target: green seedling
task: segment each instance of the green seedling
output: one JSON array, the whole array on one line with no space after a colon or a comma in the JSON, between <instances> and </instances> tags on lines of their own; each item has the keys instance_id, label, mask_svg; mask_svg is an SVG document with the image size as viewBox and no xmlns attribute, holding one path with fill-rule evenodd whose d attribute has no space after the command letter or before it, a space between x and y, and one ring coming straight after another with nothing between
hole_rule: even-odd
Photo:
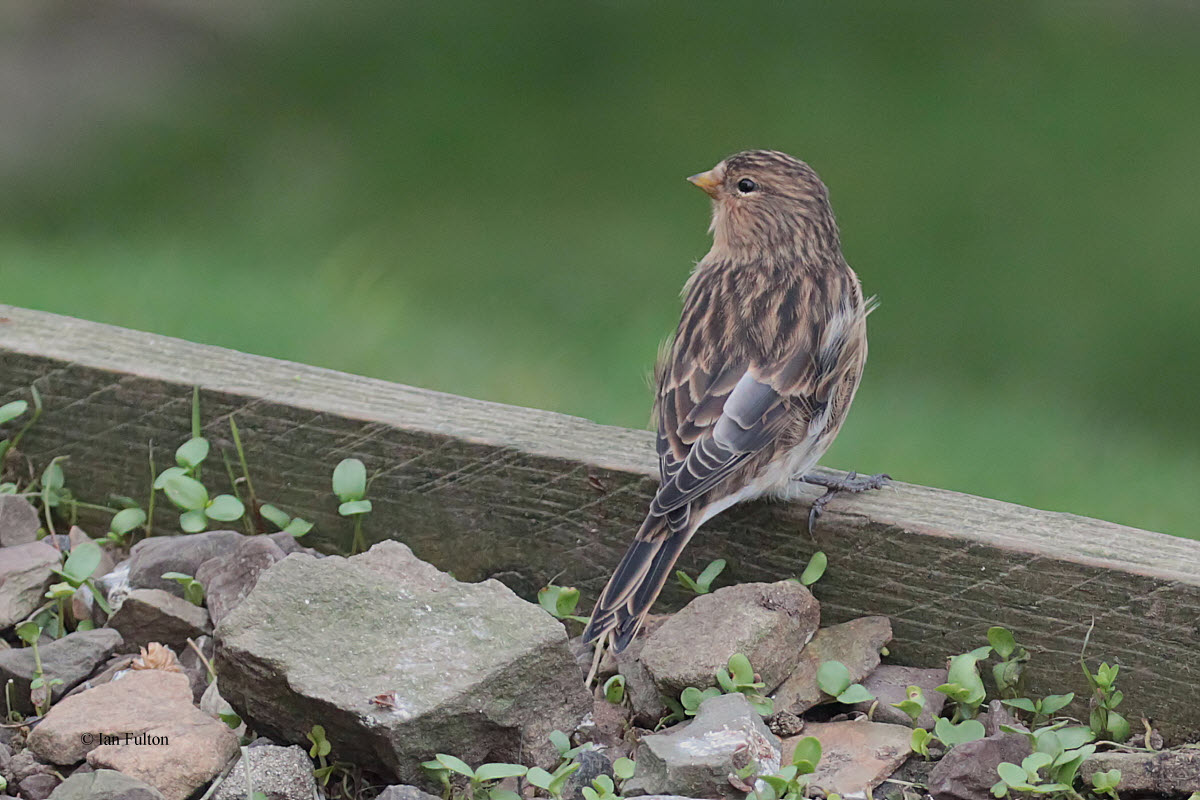
<instances>
[{"instance_id":1,"label":"green seedling","mask_svg":"<svg viewBox=\"0 0 1200 800\"><path fill-rule=\"evenodd\" d=\"M712 687L702 690L695 687L686 687L681 693L679 701L686 716L694 716L698 713L700 706L704 701L713 697L721 696L722 692L718 687Z\"/></svg>"},{"instance_id":2,"label":"green seedling","mask_svg":"<svg viewBox=\"0 0 1200 800\"><path fill-rule=\"evenodd\" d=\"M617 758L613 763L613 767L614 773L618 780L624 781L632 778L636 771L636 762L632 759L625 757Z\"/></svg>"},{"instance_id":3,"label":"green seedling","mask_svg":"<svg viewBox=\"0 0 1200 800\"><path fill-rule=\"evenodd\" d=\"M728 563L723 559L718 559L710 562L694 580L682 570L676 570L676 576L680 585L698 595L710 593L713 582L725 568Z\"/></svg>"},{"instance_id":4,"label":"green seedling","mask_svg":"<svg viewBox=\"0 0 1200 800\"><path fill-rule=\"evenodd\" d=\"M147 520L147 513L138 507L127 507L116 513L110 521L109 530L102 541L123 547L128 544L128 537L135 530L144 526Z\"/></svg>"},{"instance_id":5,"label":"green seedling","mask_svg":"<svg viewBox=\"0 0 1200 800\"><path fill-rule=\"evenodd\" d=\"M910 740L910 747L912 751L923 757L927 760L930 758L929 745L936 740L934 736L930 731L921 728L915 728L912 732Z\"/></svg>"},{"instance_id":6,"label":"green seedling","mask_svg":"<svg viewBox=\"0 0 1200 800\"><path fill-rule=\"evenodd\" d=\"M1017 644L1011 632L1005 628L997 626L989 629L987 634L988 642L1001 661L993 666L993 676L999 696L1003 698L1016 698L1022 694L1025 665L1030 659L1030 653L1024 648Z\"/></svg>"},{"instance_id":7,"label":"green seedling","mask_svg":"<svg viewBox=\"0 0 1200 800\"><path fill-rule=\"evenodd\" d=\"M560 730L554 730L549 734L548 738L557 751L561 759L571 759L581 748L571 746L569 738L567 734Z\"/></svg>"},{"instance_id":8,"label":"green seedling","mask_svg":"<svg viewBox=\"0 0 1200 800\"><path fill-rule=\"evenodd\" d=\"M172 580L180 584L184 590L184 599L192 603L197 606L203 606L205 598L205 589L204 585L193 577L184 573L176 572L162 573L162 579Z\"/></svg>"},{"instance_id":9,"label":"green seedling","mask_svg":"<svg viewBox=\"0 0 1200 800\"><path fill-rule=\"evenodd\" d=\"M529 768L524 779L531 785L547 793L555 800L561 800L565 788L571 776L582 766L579 762L569 761L562 761L553 773L537 767Z\"/></svg>"},{"instance_id":10,"label":"green seedling","mask_svg":"<svg viewBox=\"0 0 1200 800\"><path fill-rule=\"evenodd\" d=\"M946 718L938 717L935 721L933 736L949 748L962 744L984 738L986 734L983 724L975 719L968 719L955 723Z\"/></svg>"},{"instance_id":11,"label":"green seedling","mask_svg":"<svg viewBox=\"0 0 1200 800\"><path fill-rule=\"evenodd\" d=\"M41 415L43 408L41 397L36 387L31 385L29 389L34 408L33 414L11 438L0 439L0 465L2 465L7 454L16 448L25 434L37 421ZM26 400L18 400L7 403L0 407L0 425L16 420L28 412L29 404Z\"/></svg>"},{"instance_id":12,"label":"green seedling","mask_svg":"<svg viewBox=\"0 0 1200 800\"><path fill-rule=\"evenodd\" d=\"M503 763L488 763L473 769L460 759L451 755L439 753L435 755L434 760L423 762L421 766L443 785L446 799L452 796L450 773L465 776L469 782L466 796L467 800L521 800L520 796L509 790L499 788L496 784L507 778L524 777L529 770L522 765Z\"/></svg>"},{"instance_id":13,"label":"green seedling","mask_svg":"<svg viewBox=\"0 0 1200 800\"><path fill-rule=\"evenodd\" d=\"M335 468L332 477L332 486L333 492L341 502L338 508L339 515L354 518L354 532L351 549L352 553L359 553L367 550L363 530L363 519L372 509L372 502L365 498L368 482L365 466L362 461L354 458L343 459Z\"/></svg>"},{"instance_id":14,"label":"green seedling","mask_svg":"<svg viewBox=\"0 0 1200 800\"><path fill-rule=\"evenodd\" d=\"M60 456L53 459L42 472L40 483L40 497L47 529L51 534L55 533L51 511L64 505L68 505L74 500L70 490L65 487L65 476L62 468L59 463L64 457Z\"/></svg>"},{"instance_id":15,"label":"green seedling","mask_svg":"<svg viewBox=\"0 0 1200 800\"><path fill-rule=\"evenodd\" d=\"M1030 723L1031 727L1037 727L1043 724L1056 713L1071 703L1074 699L1074 692L1063 695L1049 695L1043 699L1035 700L1023 697L1001 700L1004 705L1025 711L1032 715Z\"/></svg>"},{"instance_id":16,"label":"green seedling","mask_svg":"<svg viewBox=\"0 0 1200 800\"><path fill-rule=\"evenodd\" d=\"M1097 794L1106 795L1113 800L1120 800L1117 790L1121 780L1122 774L1119 769L1112 769L1107 771L1094 773L1091 778L1092 787ZM1200 792L1193 794L1193 797L1200 796Z\"/></svg>"},{"instance_id":17,"label":"green seedling","mask_svg":"<svg viewBox=\"0 0 1200 800\"><path fill-rule=\"evenodd\" d=\"M101 590L94 583L94 574L102 561L102 552L98 543L89 539L79 543L70 552L61 567L52 569L63 580L50 586L44 596L55 602L57 617L56 634L61 635L65 633L67 616L66 605L82 586L86 586L91 593L96 604L107 614L111 615L112 611ZM77 622L76 629L88 630L93 626L90 620L81 620Z\"/></svg>"},{"instance_id":18,"label":"green seedling","mask_svg":"<svg viewBox=\"0 0 1200 800\"><path fill-rule=\"evenodd\" d=\"M601 775L594 779L591 786L582 788L581 792L585 800L621 800L621 796L615 791L615 784L612 778L606 775Z\"/></svg>"},{"instance_id":19,"label":"green seedling","mask_svg":"<svg viewBox=\"0 0 1200 800\"><path fill-rule=\"evenodd\" d=\"M1085 661L1081 658L1080 663L1093 695L1092 700L1093 707L1089 719L1089 727L1098 738L1107 738L1119 743L1127 740L1131 732L1130 725L1127 719L1114 709L1123 701L1123 692L1116 688L1115 683L1120 670L1119 666L1102 663L1094 674L1089 670Z\"/></svg>"},{"instance_id":20,"label":"green seedling","mask_svg":"<svg viewBox=\"0 0 1200 800\"><path fill-rule=\"evenodd\" d=\"M625 677L619 673L609 678L604 684L602 690L605 698L607 702L619 705L624 702L626 694L626 684Z\"/></svg>"},{"instance_id":21,"label":"green seedling","mask_svg":"<svg viewBox=\"0 0 1200 800\"><path fill-rule=\"evenodd\" d=\"M951 657L946 683L938 686L937 690L956 702L954 722L975 718L979 708L986 699L986 691L978 669L978 662L988 657L992 650L992 646L984 646L964 654Z\"/></svg>"},{"instance_id":22,"label":"green seedling","mask_svg":"<svg viewBox=\"0 0 1200 800\"><path fill-rule=\"evenodd\" d=\"M747 796L747 800L802 800L806 795L810 776L815 772L822 756L822 749L819 740L810 736L802 739L797 743L790 763L782 768L774 775L759 776L760 786Z\"/></svg>"},{"instance_id":23,"label":"green seedling","mask_svg":"<svg viewBox=\"0 0 1200 800\"><path fill-rule=\"evenodd\" d=\"M1095 752L1095 745L1089 743L1093 734L1083 726L1064 727L1066 723L1059 723L1027 733L1033 752L1020 765L1004 762L997 767L999 781L990 788L994 797L1007 797L1012 792L1021 792L1050 795L1064 794L1071 797L1078 797L1074 787L1078 770L1083 761ZM1016 732L1008 726L1001 726L1007 731Z\"/></svg>"},{"instance_id":24,"label":"green seedling","mask_svg":"<svg viewBox=\"0 0 1200 800\"><path fill-rule=\"evenodd\" d=\"M738 653L730 657L726 667L717 668L716 676L717 682L722 691L727 694L740 693L745 696L752 708L765 717L771 715L774 710L774 701L760 693L766 685L759 680L748 659L744 654Z\"/></svg>"},{"instance_id":25,"label":"green seedling","mask_svg":"<svg viewBox=\"0 0 1200 800\"><path fill-rule=\"evenodd\" d=\"M49 710L54 686L63 684L62 679L52 678L46 678L40 656L38 643L42 633L42 628L34 622L28 621L17 626L16 631L19 638L32 648L34 660L34 675L30 685L30 701L34 707L36 716L43 716Z\"/></svg>"},{"instance_id":26,"label":"green seedling","mask_svg":"<svg viewBox=\"0 0 1200 800\"><path fill-rule=\"evenodd\" d=\"M695 687L688 687L683 690L678 701L667 701L674 713L660 721L660 726L674 720L696 715L701 704L707 699L725 694L742 693L755 710L763 716L768 716L774 712L773 700L761 694L761 689L765 688L765 684L758 680L748 659L744 654L737 653L730 658L726 667L719 667L715 674L718 686L701 690Z\"/></svg>"},{"instance_id":27,"label":"green seedling","mask_svg":"<svg viewBox=\"0 0 1200 800\"><path fill-rule=\"evenodd\" d=\"M861 683L852 683L849 670L843 663L831 660L823 662L818 669L817 676L817 682L820 689L841 703L852 704L874 700L874 696Z\"/></svg>"},{"instance_id":28,"label":"green seedling","mask_svg":"<svg viewBox=\"0 0 1200 800\"><path fill-rule=\"evenodd\" d=\"M807 587L812 586L822 578L826 570L828 563L828 559L826 555L823 551L817 551L811 557L800 577L798 582Z\"/></svg>"},{"instance_id":29,"label":"green seedling","mask_svg":"<svg viewBox=\"0 0 1200 800\"><path fill-rule=\"evenodd\" d=\"M179 520L181 530L189 534L206 530L209 520L228 522L239 520L245 512L245 507L237 497L229 494L223 494L210 498L207 489L200 481L188 475L184 467L172 467L164 471L154 483L154 488L162 490L173 504L182 511Z\"/></svg>"},{"instance_id":30,"label":"green seedling","mask_svg":"<svg viewBox=\"0 0 1200 800\"><path fill-rule=\"evenodd\" d=\"M573 614L580 601L580 593L578 588L558 586L552 583L538 591L538 603L546 611L556 618L562 620L570 620L586 624L588 619Z\"/></svg>"},{"instance_id":31,"label":"green seedling","mask_svg":"<svg viewBox=\"0 0 1200 800\"><path fill-rule=\"evenodd\" d=\"M912 721L914 725L916 725L925 708L925 700L922 688L915 685L911 685L906 688L906 699L898 703L890 704L905 713Z\"/></svg>"},{"instance_id":32,"label":"green seedling","mask_svg":"<svg viewBox=\"0 0 1200 800\"><path fill-rule=\"evenodd\" d=\"M313 523L298 517L292 517L272 504L264 504L259 509L260 515L278 527L279 530L290 534L296 538L300 538L309 532L314 527Z\"/></svg>"},{"instance_id":33,"label":"green seedling","mask_svg":"<svg viewBox=\"0 0 1200 800\"><path fill-rule=\"evenodd\" d=\"M319 725L314 725L306 736L313 745L309 750L310 757L318 760L318 765L313 771L314 777L321 782L321 786L327 786L335 775L341 774L344 780L349 779L354 766L345 762L329 762L328 757L332 751L331 743L327 740L323 726Z\"/></svg>"}]
</instances>

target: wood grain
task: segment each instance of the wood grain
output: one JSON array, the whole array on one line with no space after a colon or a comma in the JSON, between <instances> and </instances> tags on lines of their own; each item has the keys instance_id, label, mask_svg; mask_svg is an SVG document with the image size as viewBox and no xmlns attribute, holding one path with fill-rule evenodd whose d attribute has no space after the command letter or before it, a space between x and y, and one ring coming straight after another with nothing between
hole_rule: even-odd
<instances>
[{"instance_id":1,"label":"wood grain","mask_svg":"<svg viewBox=\"0 0 1200 800\"><path fill-rule=\"evenodd\" d=\"M36 466L65 453L68 484L82 499L101 503L110 492L145 498L149 479L147 452L152 443L160 470L189 433L192 385L200 386L205 434L232 455L228 420L236 415L258 496L318 524L306 541L331 551L348 545L351 525L337 515L329 481L332 468L342 457L357 456L377 475L368 493L375 506L366 526L370 539L397 538L409 544L419 556L467 581L497 576L527 598L554 576L594 599L641 519L657 479L651 433L605 426L565 415L480 401L0 304L0 403L26 396L26 387L35 383L45 399L46 413L21 446ZM833 501L820 522L816 544L806 534L807 504L818 490L800 487L796 502L756 502L732 509L704 526L680 564L692 572L718 556L731 561L724 581L773 580L795 576L818 546L830 555L830 571L816 588L826 625L863 615L886 614L895 628L892 662L928 666L984 643L988 626L1003 624L1034 652L1030 689L1033 694L1085 690L1078 661L1085 634L1094 625L1087 656L1121 663L1126 713L1155 718L1172 740L1200 738L1200 542L932 488L897 483L886 490ZM204 476L212 490L228 491L226 472L214 450ZM663 608L678 606L685 598L674 588L664 595ZM167 509L155 517L161 531L170 531L174 515Z\"/></svg>"}]
</instances>

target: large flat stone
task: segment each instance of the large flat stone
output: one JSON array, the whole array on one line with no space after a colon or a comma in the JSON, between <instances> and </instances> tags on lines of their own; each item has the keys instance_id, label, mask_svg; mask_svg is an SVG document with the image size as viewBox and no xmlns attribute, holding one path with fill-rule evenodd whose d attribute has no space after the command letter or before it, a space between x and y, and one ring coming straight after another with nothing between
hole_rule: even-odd
<instances>
[{"instance_id":1,"label":"large flat stone","mask_svg":"<svg viewBox=\"0 0 1200 800\"><path fill-rule=\"evenodd\" d=\"M404 544L387 540L350 559L292 554L263 573L254 589L217 628L217 664L222 694L252 727L278 741L303 742L312 725L322 723L337 755L410 783L428 781L418 764L436 752L453 753L469 762L531 760L552 767L557 754L546 738L553 729L572 730L593 705L560 623L495 580L464 584L418 560Z\"/></svg>"},{"instance_id":2,"label":"large flat stone","mask_svg":"<svg viewBox=\"0 0 1200 800\"><path fill-rule=\"evenodd\" d=\"M715 674L735 653L745 654L770 693L790 674L801 650L814 634L819 623L819 605L808 590L794 581L781 581L774 583L749 583L725 587L696 598L647 637L638 658L660 693L676 697L687 686L702 688L716 685Z\"/></svg>"},{"instance_id":3,"label":"large flat stone","mask_svg":"<svg viewBox=\"0 0 1200 800\"><path fill-rule=\"evenodd\" d=\"M122 645L122 637L116 630L97 629L89 631L78 631L38 648L45 676L50 679L59 679L63 682L52 687L51 702L57 702L73 688L85 680ZM12 702L15 709L26 714L35 713L30 698L30 684L35 675L35 661L31 647L0 651L0 688L11 679L14 683Z\"/></svg>"},{"instance_id":4,"label":"large flat stone","mask_svg":"<svg viewBox=\"0 0 1200 800\"><path fill-rule=\"evenodd\" d=\"M181 673L150 669L129 671L119 679L65 698L53 707L31 733L28 746L42 761L69 766L86 758L93 767L113 769L143 781L159 790L167 800L183 800L213 778L238 751L237 737L226 725L211 718L192 705L192 693L187 677Z\"/></svg>"}]
</instances>

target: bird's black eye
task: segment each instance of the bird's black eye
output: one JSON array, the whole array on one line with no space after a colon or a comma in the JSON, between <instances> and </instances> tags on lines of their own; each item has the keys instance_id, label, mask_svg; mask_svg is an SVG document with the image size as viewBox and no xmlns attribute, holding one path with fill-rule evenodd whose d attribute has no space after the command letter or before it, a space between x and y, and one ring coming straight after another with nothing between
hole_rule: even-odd
<instances>
[{"instance_id":1,"label":"bird's black eye","mask_svg":"<svg viewBox=\"0 0 1200 800\"><path fill-rule=\"evenodd\" d=\"M757 183L753 180L749 178L742 178L737 184L738 191L743 194L747 194L756 191L758 187Z\"/></svg>"}]
</instances>

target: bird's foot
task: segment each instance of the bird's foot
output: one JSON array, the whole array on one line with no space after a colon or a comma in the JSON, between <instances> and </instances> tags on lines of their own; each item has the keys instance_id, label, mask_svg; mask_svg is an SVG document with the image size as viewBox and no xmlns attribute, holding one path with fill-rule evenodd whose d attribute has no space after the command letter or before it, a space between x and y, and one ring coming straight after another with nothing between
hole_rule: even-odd
<instances>
[{"instance_id":1,"label":"bird's foot","mask_svg":"<svg viewBox=\"0 0 1200 800\"><path fill-rule=\"evenodd\" d=\"M842 477L833 477L817 474L806 474L799 479L804 482L826 488L825 493L816 499L811 506L808 522L809 535L814 537L815 523L827 504L837 495L843 492L855 493L882 488L890 481L890 475L883 473L867 476L859 476L853 471Z\"/></svg>"}]
</instances>

